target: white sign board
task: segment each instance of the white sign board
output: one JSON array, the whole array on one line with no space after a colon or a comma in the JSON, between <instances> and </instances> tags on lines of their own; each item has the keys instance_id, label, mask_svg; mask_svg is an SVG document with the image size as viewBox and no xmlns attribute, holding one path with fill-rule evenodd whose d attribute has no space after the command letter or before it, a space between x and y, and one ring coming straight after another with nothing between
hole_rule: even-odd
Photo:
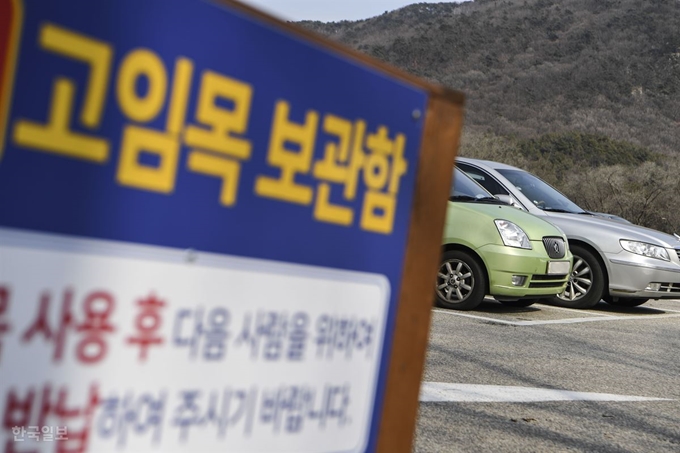
<instances>
[{"instance_id":1,"label":"white sign board","mask_svg":"<svg viewBox=\"0 0 680 453\"><path fill-rule=\"evenodd\" d=\"M2 339L0 405L17 429L0 433L0 446L8 441L41 452L54 451L56 444L48 442L61 435L62 447L88 444L88 451L214 451L267 452L362 451L366 443L378 373L378 359L388 307L389 285L384 276L165 249L0 229L1 320L10 326ZM80 432L89 432L88 440L78 436Z\"/></svg>"}]
</instances>

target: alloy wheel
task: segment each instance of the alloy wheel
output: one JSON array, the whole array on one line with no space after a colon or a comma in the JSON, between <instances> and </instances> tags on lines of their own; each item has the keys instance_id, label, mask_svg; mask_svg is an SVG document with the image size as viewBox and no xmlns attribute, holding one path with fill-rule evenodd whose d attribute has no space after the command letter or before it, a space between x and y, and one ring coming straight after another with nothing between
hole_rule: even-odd
<instances>
[{"instance_id":1,"label":"alloy wheel","mask_svg":"<svg viewBox=\"0 0 680 453\"><path fill-rule=\"evenodd\" d=\"M443 262L440 267L437 276L436 291L440 298L451 303L459 303L465 301L473 291L475 283L473 272L467 264L459 260L454 259Z\"/></svg>"},{"instance_id":2,"label":"alloy wheel","mask_svg":"<svg viewBox=\"0 0 680 453\"><path fill-rule=\"evenodd\" d=\"M583 298L588 292L592 286L593 279L592 270L582 258L574 256L574 265L564 292L558 295L558 298L569 301L575 301Z\"/></svg>"}]
</instances>

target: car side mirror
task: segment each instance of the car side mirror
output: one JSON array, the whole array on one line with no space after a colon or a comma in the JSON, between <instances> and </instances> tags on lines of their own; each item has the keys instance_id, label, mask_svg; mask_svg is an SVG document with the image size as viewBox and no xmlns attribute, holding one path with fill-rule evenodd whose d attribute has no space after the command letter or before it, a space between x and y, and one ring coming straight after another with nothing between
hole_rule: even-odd
<instances>
[{"instance_id":1,"label":"car side mirror","mask_svg":"<svg viewBox=\"0 0 680 453\"><path fill-rule=\"evenodd\" d=\"M500 201L519 209L523 209L521 207L515 200L512 196L504 194L496 194L495 197L496 198Z\"/></svg>"}]
</instances>

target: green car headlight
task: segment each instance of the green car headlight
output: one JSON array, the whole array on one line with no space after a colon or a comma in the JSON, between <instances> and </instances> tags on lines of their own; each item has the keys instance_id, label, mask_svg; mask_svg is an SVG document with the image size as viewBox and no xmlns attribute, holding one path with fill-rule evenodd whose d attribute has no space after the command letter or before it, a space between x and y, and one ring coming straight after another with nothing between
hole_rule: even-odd
<instances>
[{"instance_id":1,"label":"green car headlight","mask_svg":"<svg viewBox=\"0 0 680 453\"><path fill-rule=\"evenodd\" d=\"M662 247L647 243L627 240L620 240L620 244L623 249L632 253L652 258L670 261L669 255L666 249Z\"/></svg>"},{"instance_id":2,"label":"green car headlight","mask_svg":"<svg viewBox=\"0 0 680 453\"><path fill-rule=\"evenodd\" d=\"M532 247L528 237L524 231L518 226L512 222L506 220L498 219L494 221L505 246L527 249L532 249Z\"/></svg>"}]
</instances>

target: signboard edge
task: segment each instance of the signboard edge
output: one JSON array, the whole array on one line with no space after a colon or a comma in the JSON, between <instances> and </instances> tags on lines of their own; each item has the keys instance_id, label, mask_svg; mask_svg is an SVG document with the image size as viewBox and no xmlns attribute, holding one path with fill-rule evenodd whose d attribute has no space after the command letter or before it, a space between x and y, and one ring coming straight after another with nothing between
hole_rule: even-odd
<instances>
[{"instance_id":1,"label":"signboard edge","mask_svg":"<svg viewBox=\"0 0 680 453\"><path fill-rule=\"evenodd\" d=\"M453 173L453 169L462 131L463 117L463 103L454 101L449 97L432 95L429 102L419 160L415 191L411 213L401 286L398 290L398 304L382 410L382 416L379 428L377 451L382 453L411 452L417 417L421 381L424 370L434 294L433 284L439 258L448 196Z\"/></svg>"}]
</instances>

